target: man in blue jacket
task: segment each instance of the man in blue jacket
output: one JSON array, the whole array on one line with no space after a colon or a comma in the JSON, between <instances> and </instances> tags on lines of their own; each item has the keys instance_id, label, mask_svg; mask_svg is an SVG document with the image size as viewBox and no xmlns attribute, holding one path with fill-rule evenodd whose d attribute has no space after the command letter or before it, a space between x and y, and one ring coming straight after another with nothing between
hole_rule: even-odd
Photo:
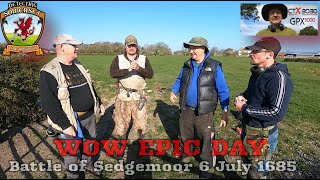
<instances>
[{"instance_id":1,"label":"man in blue jacket","mask_svg":"<svg viewBox=\"0 0 320 180\"><path fill-rule=\"evenodd\" d=\"M237 111L241 112L243 117L242 121L244 126L241 136L248 152L248 156L244 159L253 165L247 175L249 179L253 178L258 179L267 175L269 161L277 146L278 140L278 129L277 124L283 120L288 110L290 100L293 90L293 86L287 66L284 64L276 63L275 59L281 48L280 42L276 39L272 37L265 37L256 42L254 45L245 48L249 50L252 50L250 54L251 64L254 65L251 69L252 75L251 75L247 89L242 93L236 97L234 102ZM262 155L260 156L253 156L250 153L250 148L246 142L249 139L264 140L268 143L261 149Z\"/></svg>"},{"instance_id":2,"label":"man in blue jacket","mask_svg":"<svg viewBox=\"0 0 320 180\"><path fill-rule=\"evenodd\" d=\"M202 37L193 37L188 43L184 43L184 47L188 48L191 58L185 62L178 77L175 82L171 90L170 99L171 103L176 103L178 99L176 95L179 93L179 101L181 112L179 122L181 137L183 144L189 139L194 139L194 128L201 141L201 151L200 155L201 161L206 161L206 164L210 166L210 171L200 171L200 178L211 178L213 167L215 163L214 158L212 155L212 149L211 140L214 139L214 131L213 115L219 100L223 112L220 127L226 127L228 119L229 90L224 77L221 64L219 61L211 59L208 47L208 41ZM191 156L183 152L181 163L189 163ZM191 153L193 150L191 146Z\"/></svg>"}]
</instances>

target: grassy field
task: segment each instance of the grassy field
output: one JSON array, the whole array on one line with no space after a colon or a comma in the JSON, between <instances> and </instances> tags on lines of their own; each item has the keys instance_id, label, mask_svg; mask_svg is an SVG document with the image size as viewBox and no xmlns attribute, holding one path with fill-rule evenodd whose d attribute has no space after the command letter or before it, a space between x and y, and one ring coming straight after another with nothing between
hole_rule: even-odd
<instances>
[{"instance_id":1,"label":"grassy field","mask_svg":"<svg viewBox=\"0 0 320 180\"><path fill-rule=\"evenodd\" d=\"M312 63L287 63L294 85L294 91L286 118L280 124L280 138L278 146L278 150L274 157L275 160L296 161L298 169L294 172L278 172L274 171L273 176L281 178L312 178L319 177L320 147L320 122L319 118L320 106L320 96L318 91L320 90L320 64ZM154 77L147 81L147 89L153 90L154 86L158 86L166 90L163 91L153 91L148 94L149 98L148 109L149 117L148 119L149 131L146 136L151 139L168 139L172 131L177 132L177 129L167 128L168 123L176 126L179 116L173 111L177 111L177 106L172 105L169 100L169 93L172 85L177 77L184 62L188 57L186 56L151 56L149 59L154 71ZM115 80L110 77L109 72L109 68L114 56L106 56L102 55L90 56L80 55L79 59L85 67L89 69L96 86L98 93L102 98L104 104L108 104L110 100L114 100L114 84ZM249 70L251 66L248 58L230 57L212 57L222 62L227 83L230 89L230 109L234 111L233 100L236 94L245 90L250 74ZM230 112L228 127L224 129L217 127L217 139L227 139L230 145L234 139L239 139L239 135L231 129L239 123ZM169 172L153 172L151 178L198 178L194 172L187 173ZM149 160L153 163L174 163L175 159L170 156L166 158L153 157ZM232 176L228 173L217 172L217 178L237 177L243 178L239 173ZM218 108L215 114L215 124L220 124L219 119L221 110ZM106 178L111 177L111 173L104 174ZM278 62L282 62L281 58Z\"/></svg>"},{"instance_id":2,"label":"grassy field","mask_svg":"<svg viewBox=\"0 0 320 180\"><path fill-rule=\"evenodd\" d=\"M38 38L39 35L32 35L28 36L27 40L24 42L22 42L22 40L24 37L23 35L22 38L17 35L16 36L14 39L14 42L11 44L18 46L24 46L33 45ZM6 33L6 37L7 37L10 42L12 38L13 38L14 34L15 33Z\"/></svg>"}]
</instances>

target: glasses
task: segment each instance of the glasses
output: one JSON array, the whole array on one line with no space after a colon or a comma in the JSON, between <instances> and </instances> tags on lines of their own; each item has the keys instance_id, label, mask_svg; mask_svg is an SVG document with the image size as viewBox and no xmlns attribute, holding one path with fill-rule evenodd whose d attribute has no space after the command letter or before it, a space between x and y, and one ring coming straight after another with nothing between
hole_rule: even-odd
<instances>
[{"instance_id":1,"label":"glasses","mask_svg":"<svg viewBox=\"0 0 320 180\"><path fill-rule=\"evenodd\" d=\"M273 10L269 11L269 14L272 15L276 14L280 15L281 14L282 16L282 12L279 10Z\"/></svg>"},{"instance_id":2,"label":"glasses","mask_svg":"<svg viewBox=\"0 0 320 180\"><path fill-rule=\"evenodd\" d=\"M130 44L132 45L127 45L128 48L136 48L138 46L134 44Z\"/></svg>"},{"instance_id":3,"label":"glasses","mask_svg":"<svg viewBox=\"0 0 320 180\"><path fill-rule=\"evenodd\" d=\"M78 46L73 44L67 43L63 43L61 44L53 44L54 49L55 48L59 45L60 45L60 47L61 49L63 44L67 44L73 46L76 51L78 48Z\"/></svg>"},{"instance_id":4,"label":"glasses","mask_svg":"<svg viewBox=\"0 0 320 180\"><path fill-rule=\"evenodd\" d=\"M78 46L73 44L68 43L64 43L62 44L67 44L73 46L75 48L79 47Z\"/></svg>"},{"instance_id":5,"label":"glasses","mask_svg":"<svg viewBox=\"0 0 320 180\"><path fill-rule=\"evenodd\" d=\"M74 48L78 48L78 46L73 44L67 43L63 43L61 44L55 44L53 45L54 49L57 45L60 45L62 47L63 44L67 44L73 46Z\"/></svg>"},{"instance_id":6,"label":"glasses","mask_svg":"<svg viewBox=\"0 0 320 180\"><path fill-rule=\"evenodd\" d=\"M255 54L263 52L273 52L269 50L253 50L249 53L251 54Z\"/></svg>"},{"instance_id":7,"label":"glasses","mask_svg":"<svg viewBox=\"0 0 320 180\"><path fill-rule=\"evenodd\" d=\"M194 50L202 48L202 46L189 46L188 48L189 52L190 50Z\"/></svg>"}]
</instances>

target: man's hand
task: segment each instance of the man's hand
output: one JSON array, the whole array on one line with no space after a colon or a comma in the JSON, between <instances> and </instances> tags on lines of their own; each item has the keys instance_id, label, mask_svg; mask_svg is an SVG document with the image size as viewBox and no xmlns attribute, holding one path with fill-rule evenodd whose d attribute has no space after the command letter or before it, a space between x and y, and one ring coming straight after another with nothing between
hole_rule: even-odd
<instances>
[{"instance_id":1,"label":"man's hand","mask_svg":"<svg viewBox=\"0 0 320 180\"><path fill-rule=\"evenodd\" d=\"M246 99L242 96L238 96L235 98L234 105L237 110L237 111L241 111L243 105L246 104L247 100L248 99Z\"/></svg>"},{"instance_id":2,"label":"man's hand","mask_svg":"<svg viewBox=\"0 0 320 180\"><path fill-rule=\"evenodd\" d=\"M132 62L134 63L131 63L131 69L134 70L138 70L140 68L138 64L136 62Z\"/></svg>"},{"instance_id":3,"label":"man's hand","mask_svg":"<svg viewBox=\"0 0 320 180\"><path fill-rule=\"evenodd\" d=\"M220 124L220 127L226 127L228 122L228 112L223 111Z\"/></svg>"},{"instance_id":4,"label":"man's hand","mask_svg":"<svg viewBox=\"0 0 320 180\"><path fill-rule=\"evenodd\" d=\"M100 114L101 116L105 114L105 110L106 110L104 105L102 103L100 106Z\"/></svg>"},{"instance_id":5,"label":"man's hand","mask_svg":"<svg viewBox=\"0 0 320 180\"><path fill-rule=\"evenodd\" d=\"M170 101L172 104L176 104L178 100L178 99L174 93L172 91L170 94Z\"/></svg>"},{"instance_id":6,"label":"man's hand","mask_svg":"<svg viewBox=\"0 0 320 180\"><path fill-rule=\"evenodd\" d=\"M65 136L67 138L73 138L77 135L76 134L75 130L73 126L69 126L68 128L63 130L62 132Z\"/></svg>"}]
</instances>

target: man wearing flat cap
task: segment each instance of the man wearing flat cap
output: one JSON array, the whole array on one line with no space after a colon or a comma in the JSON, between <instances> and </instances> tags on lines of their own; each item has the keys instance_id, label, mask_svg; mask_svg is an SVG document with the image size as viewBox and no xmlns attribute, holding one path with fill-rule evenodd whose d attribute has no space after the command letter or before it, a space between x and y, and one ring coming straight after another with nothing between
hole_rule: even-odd
<instances>
[{"instance_id":1,"label":"man wearing flat cap","mask_svg":"<svg viewBox=\"0 0 320 180\"><path fill-rule=\"evenodd\" d=\"M59 131L62 139L92 139L96 137L96 122L95 115L100 114L104 114L104 107L96 93L88 70L83 67L77 59L78 45L82 45L82 42L75 39L71 36L67 34L56 35L53 45L57 54L55 58L45 65L42 68L40 72L40 96L44 109L47 114L48 122L55 131ZM72 164L77 164L80 159L86 164L85 169L95 175L101 175L101 171L94 171L93 160L91 156L86 156L81 148L80 149L75 156L69 155L64 155L64 164L66 171L66 178L72 179L81 177L81 172L75 172L72 167Z\"/></svg>"},{"instance_id":2,"label":"man wearing flat cap","mask_svg":"<svg viewBox=\"0 0 320 180\"><path fill-rule=\"evenodd\" d=\"M176 96L179 92L179 101L181 113L180 115L179 124L182 142L184 143L189 139L195 139L194 133L196 132L200 139L202 145L200 155L201 161L207 161L205 163L210 166L210 171L200 171L200 178L212 178L213 168L213 164L215 164L215 158L212 154L212 146L211 141L214 137L215 129L213 121L213 117L219 99L222 111L220 127L226 127L228 120L229 90L225 80L221 62L211 59L208 47L208 41L202 37L194 37L189 42L184 43L184 47L188 49L191 56L184 64L177 79L171 88L170 99L171 103L177 103L178 98ZM181 163L189 163L192 157L189 156L183 152ZM194 147L183 147L186 148L191 148L191 153L193 148Z\"/></svg>"},{"instance_id":3,"label":"man wearing flat cap","mask_svg":"<svg viewBox=\"0 0 320 180\"><path fill-rule=\"evenodd\" d=\"M251 163L254 165L250 168L247 176L251 179L258 179L264 177L268 174L268 163L276 149L278 141L278 123L284 119L288 109L290 100L293 90L293 84L286 64L276 63L275 59L281 48L280 42L276 39L272 37L266 37L262 38L253 45L246 47L246 49L251 50L250 56L251 64L254 65L251 69L251 76L246 90L235 98L234 104L238 112L242 114L243 131L242 132L241 137L248 153L248 156L244 157L245 163ZM255 156L252 155L253 150L247 142L248 139L253 140L262 140L266 143L261 149L261 156Z\"/></svg>"},{"instance_id":4,"label":"man wearing flat cap","mask_svg":"<svg viewBox=\"0 0 320 180\"><path fill-rule=\"evenodd\" d=\"M113 119L115 123L115 127L113 133L114 136L120 140L127 139L128 131L132 119L133 121L133 126L137 134L140 139L144 138L147 131L147 106L146 97L144 89L146 85L146 78L153 78L153 70L149 61L147 57L139 53L138 41L136 37L132 35L128 35L125 40L125 48L124 53L115 57L110 67L110 75L112 78L116 78L116 95L115 108L113 114ZM124 157L118 157L118 159L122 159Z\"/></svg>"},{"instance_id":5,"label":"man wearing flat cap","mask_svg":"<svg viewBox=\"0 0 320 180\"><path fill-rule=\"evenodd\" d=\"M296 36L298 35L296 31L288 27L285 27L282 23L282 19L286 19L287 18L288 10L286 6L282 4L267 4L263 6L262 11L261 13L264 20L270 22L270 25L265 29L260 31L255 35L258 36Z\"/></svg>"}]
</instances>

